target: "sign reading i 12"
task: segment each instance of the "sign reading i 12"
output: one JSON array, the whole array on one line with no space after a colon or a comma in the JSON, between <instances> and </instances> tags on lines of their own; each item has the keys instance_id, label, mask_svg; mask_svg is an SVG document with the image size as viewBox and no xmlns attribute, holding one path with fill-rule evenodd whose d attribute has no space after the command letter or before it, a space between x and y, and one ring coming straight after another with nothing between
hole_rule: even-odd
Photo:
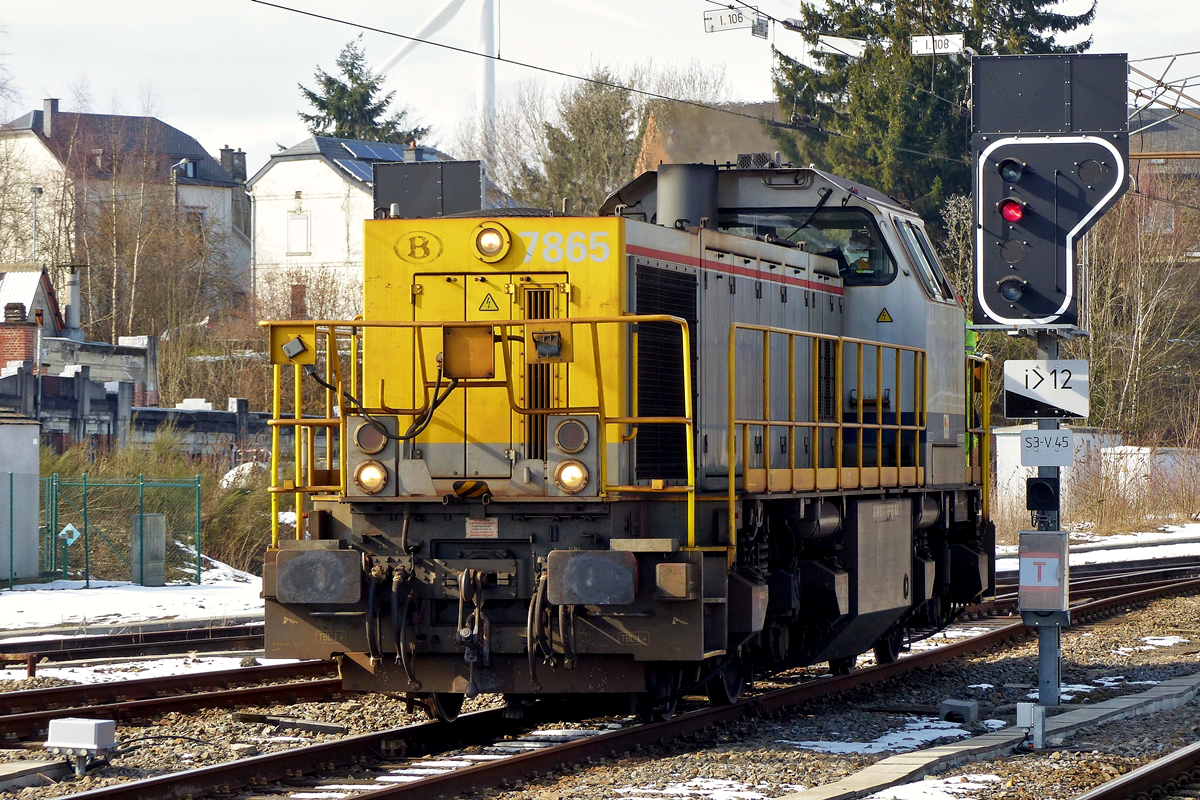
<instances>
[{"instance_id":1,"label":"sign reading i 12","mask_svg":"<svg viewBox=\"0 0 1200 800\"><path fill-rule=\"evenodd\" d=\"M1064 418L1086 418L1090 412L1088 362L1084 360L1010 360L1004 364L1004 416L1010 419Z\"/></svg>"}]
</instances>

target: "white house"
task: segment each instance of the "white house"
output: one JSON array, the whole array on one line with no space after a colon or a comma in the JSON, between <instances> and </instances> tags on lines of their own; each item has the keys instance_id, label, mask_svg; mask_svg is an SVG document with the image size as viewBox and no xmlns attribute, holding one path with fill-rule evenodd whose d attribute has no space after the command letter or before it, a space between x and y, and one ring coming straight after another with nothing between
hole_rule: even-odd
<instances>
[{"instance_id":1,"label":"white house","mask_svg":"<svg viewBox=\"0 0 1200 800\"><path fill-rule=\"evenodd\" d=\"M363 221L374 217L373 190L373 165L377 163L450 161L450 156L435 149L319 136L314 136L271 156L268 162L247 183L252 203L253 258L252 284L261 315L271 318L350 318L361 312L361 283L363 252ZM493 208L513 205L486 177L486 207Z\"/></svg>"},{"instance_id":2,"label":"white house","mask_svg":"<svg viewBox=\"0 0 1200 800\"><path fill-rule=\"evenodd\" d=\"M251 198L253 251L252 287L263 316L277 318L349 318L361 312L361 281L363 250L363 221L373 217L372 170L373 162L444 161L450 157L429 147L407 148L397 145L320 136L314 136L275 154L246 184Z\"/></svg>"},{"instance_id":3,"label":"white house","mask_svg":"<svg viewBox=\"0 0 1200 800\"><path fill-rule=\"evenodd\" d=\"M171 193L173 205L185 218L221 237L222 246L234 275L247 275L250 260L249 201L245 192L246 164L244 152L223 147L219 163L192 137L154 117L62 112L57 99L46 99L43 106L0 127L0 193L6 213L0 223L0 262L34 262L52 267L85 258L77 246L80 204L110 202L101 183L132 160L145 169L138 172L149 184Z\"/></svg>"}]
</instances>

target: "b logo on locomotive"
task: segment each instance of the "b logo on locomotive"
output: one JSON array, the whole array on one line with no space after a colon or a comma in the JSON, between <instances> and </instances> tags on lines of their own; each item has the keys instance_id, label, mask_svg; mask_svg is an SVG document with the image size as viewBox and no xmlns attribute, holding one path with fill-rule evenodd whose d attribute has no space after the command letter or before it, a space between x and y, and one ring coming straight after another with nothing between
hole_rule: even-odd
<instances>
[{"instance_id":1,"label":"b logo on locomotive","mask_svg":"<svg viewBox=\"0 0 1200 800\"><path fill-rule=\"evenodd\" d=\"M393 248L397 256L405 262L418 265L428 264L439 258L443 250L443 244L441 239L433 233L425 231L411 231L398 239Z\"/></svg>"}]
</instances>

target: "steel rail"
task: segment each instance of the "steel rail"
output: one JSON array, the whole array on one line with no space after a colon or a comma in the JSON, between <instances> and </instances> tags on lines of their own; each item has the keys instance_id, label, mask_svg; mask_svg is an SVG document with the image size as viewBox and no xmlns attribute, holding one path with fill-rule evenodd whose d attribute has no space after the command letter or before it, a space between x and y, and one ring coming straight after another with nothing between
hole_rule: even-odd
<instances>
[{"instance_id":1,"label":"steel rail","mask_svg":"<svg viewBox=\"0 0 1200 800\"><path fill-rule=\"evenodd\" d=\"M312 701L339 695L342 691L341 678L333 678L235 689L111 703L67 709L53 709L0 716L0 734L10 738L31 737L46 731L51 720L69 716L127 721L145 719L166 713L192 711L203 708L224 707L265 703Z\"/></svg>"},{"instance_id":2,"label":"steel rail","mask_svg":"<svg viewBox=\"0 0 1200 800\"><path fill-rule=\"evenodd\" d=\"M1126 800L1139 797L1166 797L1171 795L1176 788L1200 781L1200 742L1182 748L1162 758L1138 768L1120 777L1104 783L1083 794L1076 796L1073 800Z\"/></svg>"},{"instance_id":3,"label":"steel rail","mask_svg":"<svg viewBox=\"0 0 1200 800\"><path fill-rule=\"evenodd\" d=\"M296 681L302 679L331 677L336 674L336 665L330 661L304 661L297 663L282 664L121 681L65 686L9 692L4 693L6 714L104 704L146 699L167 694L191 691L224 689L239 685L258 683L265 681Z\"/></svg>"},{"instance_id":4,"label":"steel rail","mask_svg":"<svg viewBox=\"0 0 1200 800\"><path fill-rule=\"evenodd\" d=\"M769 714L863 686L888 680L1028 636L1030 630L1019 621L978 636L906 657L891 664L873 666L839 677L828 677L742 699L730 705L697 710L661 722L638 725L406 783L371 790L371 799L452 797L524 779L530 775L577 764L592 759L613 756L704 730L713 726ZM70 796L74 800L145 800L149 798L184 800L219 791L226 794L230 788L287 779L296 780L313 773L360 761L364 751L373 751L378 741L400 737L413 748L409 754L433 752L438 745L409 738L423 731L440 731L433 722L417 726L355 737L141 781L120 784ZM1186 591L1200 591L1200 578L1084 603L1072 607L1073 620L1114 612L1128 605ZM457 726L492 740L503 733L498 723L505 722L498 710L485 726L479 715L465 715Z\"/></svg>"},{"instance_id":5,"label":"steel rail","mask_svg":"<svg viewBox=\"0 0 1200 800\"><path fill-rule=\"evenodd\" d=\"M464 715L455 723L427 722L224 763L69 795L72 800L147 800L152 797L167 800L186 800L217 792L227 794L232 789L298 778L318 770L332 770L342 766L364 763L369 755L382 758L397 754L407 756L428 754L492 739L515 727L513 721L504 719L502 709L491 709Z\"/></svg>"},{"instance_id":6,"label":"steel rail","mask_svg":"<svg viewBox=\"0 0 1200 800\"><path fill-rule=\"evenodd\" d=\"M69 637L53 640L7 643L8 652L0 652L0 661L25 661L31 654L36 660L64 661L91 658L121 657L127 655L156 655L197 651L261 649L263 642L263 624L247 625L124 634L111 634L93 637Z\"/></svg>"}]
</instances>

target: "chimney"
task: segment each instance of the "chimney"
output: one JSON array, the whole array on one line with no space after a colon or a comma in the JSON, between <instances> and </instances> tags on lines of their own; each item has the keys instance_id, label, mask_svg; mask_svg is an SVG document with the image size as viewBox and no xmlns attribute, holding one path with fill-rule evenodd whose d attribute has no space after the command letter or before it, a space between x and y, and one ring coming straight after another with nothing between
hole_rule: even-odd
<instances>
[{"instance_id":1,"label":"chimney","mask_svg":"<svg viewBox=\"0 0 1200 800\"><path fill-rule=\"evenodd\" d=\"M65 318L66 328L63 332L64 336L75 341L83 342L83 332L80 327L80 278L79 273L80 265L69 265L65 310Z\"/></svg>"},{"instance_id":2,"label":"chimney","mask_svg":"<svg viewBox=\"0 0 1200 800\"><path fill-rule=\"evenodd\" d=\"M26 309L23 303L14 302L4 305L4 322L0 326L0 362L5 364L12 361L31 362L35 361L35 350L37 325L26 321Z\"/></svg>"},{"instance_id":3,"label":"chimney","mask_svg":"<svg viewBox=\"0 0 1200 800\"><path fill-rule=\"evenodd\" d=\"M59 113L59 99L44 99L43 120L43 133L46 139L53 139L54 121L55 116Z\"/></svg>"},{"instance_id":4,"label":"chimney","mask_svg":"<svg viewBox=\"0 0 1200 800\"><path fill-rule=\"evenodd\" d=\"M240 147L233 155L233 176L234 180L240 183L245 183L247 179L247 172L246 153Z\"/></svg>"},{"instance_id":5,"label":"chimney","mask_svg":"<svg viewBox=\"0 0 1200 800\"><path fill-rule=\"evenodd\" d=\"M423 161L424 148L413 144L412 146L404 150L404 162L409 163L419 162Z\"/></svg>"},{"instance_id":6,"label":"chimney","mask_svg":"<svg viewBox=\"0 0 1200 800\"><path fill-rule=\"evenodd\" d=\"M233 166L233 151L226 143L220 150L220 164L222 168L228 175L233 176L234 167Z\"/></svg>"}]
</instances>

